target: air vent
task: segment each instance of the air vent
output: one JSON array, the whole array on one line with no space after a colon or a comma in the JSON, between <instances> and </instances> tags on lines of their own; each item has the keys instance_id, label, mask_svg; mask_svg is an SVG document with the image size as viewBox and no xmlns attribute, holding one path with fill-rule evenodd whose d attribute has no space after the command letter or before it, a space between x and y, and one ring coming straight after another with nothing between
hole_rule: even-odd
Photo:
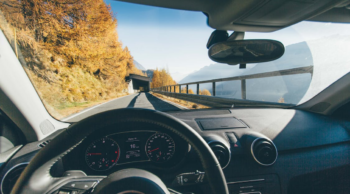
<instances>
[{"instance_id":1,"label":"air vent","mask_svg":"<svg viewBox=\"0 0 350 194\"><path fill-rule=\"evenodd\" d=\"M39 144L38 143L38 147L41 147L42 148L46 146L51 140L47 140L45 141L44 141Z\"/></svg>"},{"instance_id":2,"label":"air vent","mask_svg":"<svg viewBox=\"0 0 350 194\"><path fill-rule=\"evenodd\" d=\"M251 152L253 157L255 161L261 165L265 166L269 166L275 163L276 160L278 155L276 146L269 140L264 138L258 138L254 140L251 146Z\"/></svg>"},{"instance_id":3,"label":"air vent","mask_svg":"<svg viewBox=\"0 0 350 194\"><path fill-rule=\"evenodd\" d=\"M1 185L1 190L2 194L10 194L11 191L17 180L25 168L28 164L29 163L22 163L15 166L8 171L7 172L2 180Z\"/></svg>"},{"instance_id":4,"label":"air vent","mask_svg":"<svg viewBox=\"0 0 350 194\"><path fill-rule=\"evenodd\" d=\"M220 164L223 169L227 167L230 162L231 156L230 150L224 145L220 142L212 141L214 142L210 142L209 145L216 156Z\"/></svg>"}]
</instances>

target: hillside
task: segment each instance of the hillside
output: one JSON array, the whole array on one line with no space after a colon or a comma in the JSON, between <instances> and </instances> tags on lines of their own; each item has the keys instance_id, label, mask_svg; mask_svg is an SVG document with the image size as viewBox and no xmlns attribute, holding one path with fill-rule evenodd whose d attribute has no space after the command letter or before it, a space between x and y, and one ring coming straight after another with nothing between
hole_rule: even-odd
<instances>
[{"instance_id":1,"label":"hillside","mask_svg":"<svg viewBox=\"0 0 350 194\"><path fill-rule=\"evenodd\" d=\"M18 57L49 112L56 118L61 118L74 112L79 111L80 107L86 107L118 96L125 95L125 78L129 73L142 74L142 71L135 67L134 60L128 48L123 46L118 39L117 26L117 21L110 7L101 0L95 0L67 1L63 3L59 0L46 1L42 0L0 0L1 12L1 20L0 27L18 55Z\"/></svg>"}]
</instances>

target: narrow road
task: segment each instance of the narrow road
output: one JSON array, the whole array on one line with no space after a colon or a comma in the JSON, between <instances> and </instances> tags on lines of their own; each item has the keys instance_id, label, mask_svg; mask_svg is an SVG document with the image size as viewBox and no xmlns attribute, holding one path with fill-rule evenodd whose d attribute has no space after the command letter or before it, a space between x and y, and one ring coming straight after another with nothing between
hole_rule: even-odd
<instances>
[{"instance_id":1,"label":"narrow road","mask_svg":"<svg viewBox=\"0 0 350 194\"><path fill-rule=\"evenodd\" d=\"M156 110L163 111L174 111L184 109L180 106L178 106L174 104L171 104L156 97L149 93L145 93L141 92L143 93L138 93L123 97L115 99L106 103L94 106L95 107L88 108L78 113L72 115L64 119L63 120L63 121L72 122L76 122L92 115L102 112L115 109L124 108L134 108L132 107L139 108L143 108Z\"/></svg>"}]
</instances>

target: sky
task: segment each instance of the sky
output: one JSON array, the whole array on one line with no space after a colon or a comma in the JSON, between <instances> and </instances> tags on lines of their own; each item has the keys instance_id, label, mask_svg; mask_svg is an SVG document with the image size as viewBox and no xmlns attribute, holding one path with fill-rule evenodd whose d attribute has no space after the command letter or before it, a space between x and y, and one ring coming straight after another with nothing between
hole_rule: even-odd
<instances>
[{"instance_id":1,"label":"sky","mask_svg":"<svg viewBox=\"0 0 350 194\"><path fill-rule=\"evenodd\" d=\"M128 47L133 57L137 61L147 69L168 68L171 74L176 81L180 81L185 76L204 67L216 63L209 59L206 46L208 38L214 30L206 24L206 16L200 12L178 10L141 5L115 1L109 0L105 0L106 3L111 5L113 11L118 21L118 25L117 29L119 38L123 45ZM339 33L350 34L350 28L344 25L325 23L302 22L293 26L271 33L245 33L245 39L252 39L256 38L263 39L273 39L281 41L285 46L307 40L319 39L332 34L335 28L345 28L342 30L337 30ZM239 67L235 66L234 69Z\"/></svg>"}]
</instances>

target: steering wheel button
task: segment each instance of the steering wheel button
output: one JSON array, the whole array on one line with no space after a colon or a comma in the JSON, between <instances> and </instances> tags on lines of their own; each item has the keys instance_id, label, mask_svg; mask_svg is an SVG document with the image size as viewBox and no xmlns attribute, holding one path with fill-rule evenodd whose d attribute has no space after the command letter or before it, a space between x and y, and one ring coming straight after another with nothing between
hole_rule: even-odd
<instances>
[{"instance_id":1,"label":"steering wheel button","mask_svg":"<svg viewBox=\"0 0 350 194\"><path fill-rule=\"evenodd\" d=\"M94 183L95 185L96 181L80 181L78 182L73 182L69 183L64 186L65 188L78 189L87 190L94 186Z\"/></svg>"},{"instance_id":2,"label":"steering wheel button","mask_svg":"<svg viewBox=\"0 0 350 194\"><path fill-rule=\"evenodd\" d=\"M97 182L77 182L76 185L77 190L78 189L82 189L87 190L94 186L94 184Z\"/></svg>"},{"instance_id":3,"label":"steering wheel button","mask_svg":"<svg viewBox=\"0 0 350 194\"><path fill-rule=\"evenodd\" d=\"M71 194L71 192L67 191L59 191L58 194Z\"/></svg>"}]
</instances>

